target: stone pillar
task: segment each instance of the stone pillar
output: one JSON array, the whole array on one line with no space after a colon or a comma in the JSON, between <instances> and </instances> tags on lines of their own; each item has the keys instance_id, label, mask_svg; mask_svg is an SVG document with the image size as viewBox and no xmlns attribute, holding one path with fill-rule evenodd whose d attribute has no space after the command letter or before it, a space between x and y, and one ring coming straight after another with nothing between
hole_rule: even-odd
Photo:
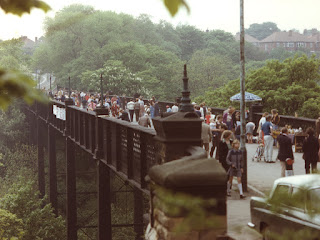
<instances>
[{"instance_id":1,"label":"stone pillar","mask_svg":"<svg viewBox=\"0 0 320 240\"><path fill-rule=\"evenodd\" d=\"M227 228L226 205L226 173L219 163L215 160L206 158L206 154L204 150L200 148L193 148L193 154L187 157L155 166L151 168L148 175L151 194L151 204L150 221L145 236L145 240L182 240L201 240L224 239L231 239L226 236Z\"/></svg>"}]
</instances>

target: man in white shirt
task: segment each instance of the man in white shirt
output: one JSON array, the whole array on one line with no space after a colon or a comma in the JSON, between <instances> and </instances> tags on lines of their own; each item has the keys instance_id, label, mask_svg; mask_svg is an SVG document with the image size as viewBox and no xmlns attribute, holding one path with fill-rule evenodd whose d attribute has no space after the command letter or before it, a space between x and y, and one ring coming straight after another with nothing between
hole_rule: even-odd
<instances>
[{"instance_id":1,"label":"man in white shirt","mask_svg":"<svg viewBox=\"0 0 320 240\"><path fill-rule=\"evenodd\" d=\"M176 102L172 107L172 112L178 112L179 110L178 104Z\"/></svg>"},{"instance_id":2,"label":"man in white shirt","mask_svg":"<svg viewBox=\"0 0 320 240\"><path fill-rule=\"evenodd\" d=\"M130 120L132 123L133 119L134 112L134 108L135 102L134 104L133 99L131 99L127 104L127 109L129 110Z\"/></svg>"}]
</instances>

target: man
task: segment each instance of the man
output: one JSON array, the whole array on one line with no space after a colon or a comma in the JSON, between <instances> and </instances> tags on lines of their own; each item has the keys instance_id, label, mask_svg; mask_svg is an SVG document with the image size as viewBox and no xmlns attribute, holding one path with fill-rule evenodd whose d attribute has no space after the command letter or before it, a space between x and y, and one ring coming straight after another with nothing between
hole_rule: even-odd
<instances>
[{"instance_id":1,"label":"man","mask_svg":"<svg viewBox=\"0 0 320 240\"><path fill-rule=\"evenodd\" d=\"M160 109L158 101L156 101L154 105L154 117L160 116Z\"/></svg>"},{"instance_id":2,"label":"man","mask_svg":"<svg viewBox=\"0 0 320 240\"><path fill-rule=\"evenodd\" d=\"M274 163L274 161L272 161L273 149L273 140L274 142L272 135L272 123L270 122L272 118L272 116L268 115L266 118L266 122L262 125L261 130L263 131L264 135L265 150L264 155L265 153L265 159L267 163Z\"/></svg>"},{"instance_id":3,"label":"man","mask_svg":"<svg viewBox=\"0 0 320 240\"><path fill-rule=\"evenodd\" d=\"M176 102L172 107L172 112L178 112L179 110L178 104Z\"/></svg>"},{"instance_id":4,"label":"man","mask_svg":"<svg viewBox=\"0 0 320 240\"><path fill-rule=\"evenodd\" d=\"M202 127L202 132L201 136L203 145L206 151L208 157L209 151L209 144L211 141L212 137L212 133L209 125L205 123L205 121L203 118Z\"/></svg>"},{"instance_id":5,"label":"man","mask_svg":"<svg viewBox=\"0 0 320 240\"><path fill-rule=\"evenodd\" d=\"M139 121L140 113L140 106L139 99L137 98L135 103L134 104L134 110L136 118L137 123Z\"/></svg>"},{"instance_id":6,"label":"man","mask_svg":"<svg viewBox=\"0 0 320 240\"><path fill-rule=\"evenodd\" d=\"M151 123L149 117L147 113L145 113L144 116L141 117L138 122L139 125L145 127L151 127Z\"/></svg>"},{"instance_id":7,"label":"man","mask_svg":"<svg viewBox=\"0 0 320 240\"><path fill-rule=\"evenodd\" d=\"M133 120L134 111L134 107L135 103L134 103L133 99L129 99L131 100L127 103L127 109L129 110L130 118L131 123Z\"/></svg>"},{"instance_id":8,"label":"man","mask_svg":"<svg viewBox=\"0 0 320 240\"><path fill-rule=\"evenodd\" d=\"M281 133L277 138L277 142L279 143L279 148L277 160L278 159L280 160L281 168L281 177L285 177L286 163L286 159L288 158L292 158L290 159L294 160L294 157L292 149L292 144L291 140L287 135L288 131L287 128L282 128Z\"/></svg>"},{"instance_id":9,"label":"man","mask_svg":"<svg viewBox=\"0 0 320 240\"><path fill-rule=\"evenodd\" d=\"M167 113L172 112L172 110L169 105L166 106L167 112L166 110Z\"/></svg>"}]
</instances>

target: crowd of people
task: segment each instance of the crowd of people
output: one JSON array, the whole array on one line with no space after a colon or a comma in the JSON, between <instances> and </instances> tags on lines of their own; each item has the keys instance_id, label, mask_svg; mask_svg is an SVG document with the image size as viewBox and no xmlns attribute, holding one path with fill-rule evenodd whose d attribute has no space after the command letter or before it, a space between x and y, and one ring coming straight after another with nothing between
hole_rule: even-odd
<instances>
[{"instance_id":1,"label":"crowd of people","mask_svg":"<svg viewBox=\"0 0 320 240\"><path fill-rule=\"evenodd\" d=\"M107 94L103 96L103 103L104 107L108 109L110 116L130 122L136 122L140 125L146 127L152 127L152 119L155 117L160 116L161 112L159 103L154 96L150 100L144 101L142 96L130 99L127 101L125 97L119 97L119 96ZM101 105L101 98L99 93L95 93L76 91L70 91L70 98L77 107L86 109L89 111L93 111ZM49 94L53 99L64 102L65 100L69 98L69 92L60 88L54 95L50 93ZM166 112L178 112L179 108L177 103L175 103L171 106L167 105L166 108Z\"/></svg>"},{"instance_id":2,"label":"crowd of people","mask_svg":"<svg viewBox=\"0 0 320 240\"><path fill-rule=\"evenodd\" d=\"M240 194L240 198L245 198L242 191L241 178L243 171L243 161L239 143L241 132L240 112L231 106L220 115L215 115L211 108L206 107L205 101L199 105L193 103L196 114L203 120L201 137L202 137L203 146L207 153L212 158L216 149L216 157L229 176L227 193L230 194L230 186L234 175L238 180L238 186ZM264 112L258 124L256 142L264 145L264 154L265 162L270 163L274 163L273 156L273 146L278 143L279 147L278 155L276 159L280 161L281 167L281 176L285 176L287 171L291 169L294 161L294 157L292 149L292 141L288 136L288 128L282 128L280 134L274 139L273 131L279 130L280 117L277 110L273 109L270 113ZM110 116L130 122L136 122L140 125L146 127L152 127L152 119L160 115L160 108L159 103L153 96L149 101L144 101L142 96L130 99L126 101L127 98L121 98L115 95L109 96L108 94L103 97L103 104L110 111ZM317 167L319 148L318 140L314 135L314 131L311 127L306 130L307 136L303 144L303 148L306 173L315 172ZM70 96L76 106L92 111L101 105L100 94L87 93L83 92L73 91ZM246 137L249 144L254 142L253 134L256 127L254 122L247 121L246 126ZM64 102L67 97L66 91L60 90L51 98ZM176 103L171 106L166 105L166 112L171 113L178 112L180 106ZM246 112L246 120L248 117L248 112Z\"/></svg>"}]
</instances>

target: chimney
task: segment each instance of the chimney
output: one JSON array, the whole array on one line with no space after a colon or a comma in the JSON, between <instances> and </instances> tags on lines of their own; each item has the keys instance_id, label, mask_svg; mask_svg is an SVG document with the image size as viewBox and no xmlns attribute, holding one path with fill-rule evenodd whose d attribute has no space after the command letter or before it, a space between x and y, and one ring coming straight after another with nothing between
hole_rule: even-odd
<instances>
[{"instance_id":1,"label":"chimney","mask_svg":"<svg viewBox=\"0 0 320 240\"><path fill-rule=\"evenodd\" d=\"M38 40L37 36L36 38L35 36L35 42L39 41Z\"/></svg>"},{"instance_id":2,"label":"chimney","mask_svg":"<svg viewBox=\"0 0 320 240\"><path fill-rule=\"evenodd\" d=\"M292 30L289 30L289 37L292 37Z\"/></svg>"}]
</instances>

